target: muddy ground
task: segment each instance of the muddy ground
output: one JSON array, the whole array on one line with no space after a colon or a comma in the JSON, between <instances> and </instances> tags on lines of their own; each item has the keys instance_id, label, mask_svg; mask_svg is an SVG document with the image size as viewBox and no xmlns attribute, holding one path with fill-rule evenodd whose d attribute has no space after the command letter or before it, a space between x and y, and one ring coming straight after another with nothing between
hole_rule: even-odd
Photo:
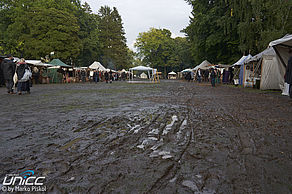
<instances>
[{"instance_id":1,"label":"muddy ground","mask_svg":"<svg viewBox=\"0 0 292 194\"><path fill-rule=\"evenodd\" d=\"M292 100L282 96L277 92L261 92L257 90L220 86L213 88L209 85L201 85L178 81L164 81L159 84L130 84L123 82L89 84L66 84L36 85L32 87L30 95L9 95L4 88L0 88L0 184L7 173L17 173L29 169L35 170L36 174L46 177L45 181L48 191L58 193L292 193Z\"/></svg>"}]
</instances>

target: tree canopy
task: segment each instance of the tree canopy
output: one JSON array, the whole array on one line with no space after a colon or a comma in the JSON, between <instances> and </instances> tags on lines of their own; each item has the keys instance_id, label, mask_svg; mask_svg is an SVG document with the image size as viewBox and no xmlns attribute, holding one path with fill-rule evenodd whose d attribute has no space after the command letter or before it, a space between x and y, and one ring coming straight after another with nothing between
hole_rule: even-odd
<instances>
[{"instance_id":1,"label":"tree canopy","mask_svg":"<svg viewBox=\"0 0 292 194\"><path fill-rule=\"evenodd\" d=\"M146 32L140 33L138 37L134 46L137 48L138 55L143 59L143 63L159 70L159 71L163 71L165 76L168 71L174 70L178 71L183 69L186 65L187 66L191 65L191 60L189 56L190 47L185 38L175 38L175 39L171 37L171 32L166 29L162 29L150 28L150 30Z\"/></svg>"},{"instance_id":2,"label":"tree canopy","mask_svg":"<svg viewBox=\"0 0 292 194\"><path fill-rule=\"evenodd\" d=\"M129 64L128 55L128 48L126 44L126 39L121 17L118 12L118 11L115 7L112 9L107 6L102 6L99 11L99 37L102 44L102 54L101 61L106 67L114 69L118 69L127 68Z\"/></svg>"},{"instance_id":3,"label":"tree canopy","mask_svg":"<svg viewBox=\"0 0 292 194\"><path fill-rule=\"evenodd\" d=\"M103 61L107 67L109 61L114 62L116 68L126 67L131 59L127 47L121 18L116 8L112 10L108 7L104 8L102 6L101 10L105 9L109 10L109 16L100 13L95 15L86 1L82 6L80 0L40 0L36 1L26 0L18 0L12 1L4 0L0 0L0 28L1 32L0 37L0 52L4 54L10 53L20 57L35 59L39 59L54 52L53 58L59 58L68 63L72 62L77 66L89 66L94 60ZM111 20L104 20L105 17L111 17Z\"/></svg>"},{"instance_id":4,"label":"tree canopy","mask_svg":"<svg viewBox=\"0 0 292 194\"><path fill-rule=\"evenodd\" d=\"M292 1L284 0L212 0L208 1L198 0L185 0L193 7L190 23L184 30L191 44L191 51L195 61L198 64L206 58L214 63L231 63L235 61L243 54L256 54L266 48L269 42L286 34L292 32L291 24L292 14L291 8L292 6Z\"/></svg>"}]
</instances>

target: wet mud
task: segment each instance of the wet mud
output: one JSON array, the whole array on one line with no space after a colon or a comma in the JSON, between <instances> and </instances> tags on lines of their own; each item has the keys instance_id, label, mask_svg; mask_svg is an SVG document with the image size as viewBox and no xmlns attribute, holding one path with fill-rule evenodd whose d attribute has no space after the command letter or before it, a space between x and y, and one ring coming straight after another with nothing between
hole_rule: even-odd
<instances>
[{"instance_id":1,"label":"wet mud","mask_svg":"<svg viewBox=\"0 0 292 194\"><path fill-rule=\"evenodd\" d=\"M45 183L49 192L58 193L292 193L292 100L277 93L220 86L211 89L211 86L177 81L165 81L158 84L128 84L124 82L90 84L38 85L32 87L30 95L7 95L4 88L0 88L0 182L7 173L17 173L23 170L32 169L38 174L46 177Z\"/></svg>"}]
</instances>

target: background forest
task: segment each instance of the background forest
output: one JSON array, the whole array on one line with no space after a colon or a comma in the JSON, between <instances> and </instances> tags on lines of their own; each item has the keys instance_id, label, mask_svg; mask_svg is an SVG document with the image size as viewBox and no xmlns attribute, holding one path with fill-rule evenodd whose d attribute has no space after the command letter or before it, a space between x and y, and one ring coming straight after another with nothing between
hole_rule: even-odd
<instances>
[{"instance_id":1,"label":"background forest","mask_svg":"<svg viewBox=\"0 0 292 194\"><path fill-rule=\"evenodd\" d=\"M206 59L213 63L231 64L238 60L243 54L256 54L265 49L270 41L281 37L288 33L292 33L292 14L291 10L292 0L184 0L193 7L189 24L182 30L187 37L172 38L171 30L151 28L146 32L141 32L138 36L135 43L136 53L128 48L122 21L117 9L106 6L101 7L96 15L87 3L81 4L81 0L0 0L0 53L5 54L11 53L16 56L23 57L27 59L38 59L47 57L54 58L59 58L65 62L77 66L87 66L96 61L100 61L105 67L118 70L138 65L148 65L155 68L162 72L177 71L196 66ZM49 54L54 52L53 57ZM185 13L187 18L189 13Z\"/></svg>"}]
</instances>

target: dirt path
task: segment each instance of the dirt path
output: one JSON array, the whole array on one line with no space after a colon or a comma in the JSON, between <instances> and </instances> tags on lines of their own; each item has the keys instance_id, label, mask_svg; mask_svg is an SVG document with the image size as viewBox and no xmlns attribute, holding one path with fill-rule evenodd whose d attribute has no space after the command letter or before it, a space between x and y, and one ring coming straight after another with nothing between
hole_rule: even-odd
<instances>
[{"instance_id":1,"label":"dirt path","mask_svg":"<svg viewBox=\"0 0 292 194\"><path fill-rule=\"evenodd\" d=\"M46 177L45 183L50 191L61 192L116 193L292 193L292 100L276 94L223 86L214 88L184 82L172 81L154 85L141 85L118 82L111 84L100 83L96 84L41 85L33 86L31 95L13 96L6 94L4 89L0 87L0 149L1 153L0 164L0 182L7 173L17 173L22 170L31 169Z\"/></svg>"}]
</instances>

